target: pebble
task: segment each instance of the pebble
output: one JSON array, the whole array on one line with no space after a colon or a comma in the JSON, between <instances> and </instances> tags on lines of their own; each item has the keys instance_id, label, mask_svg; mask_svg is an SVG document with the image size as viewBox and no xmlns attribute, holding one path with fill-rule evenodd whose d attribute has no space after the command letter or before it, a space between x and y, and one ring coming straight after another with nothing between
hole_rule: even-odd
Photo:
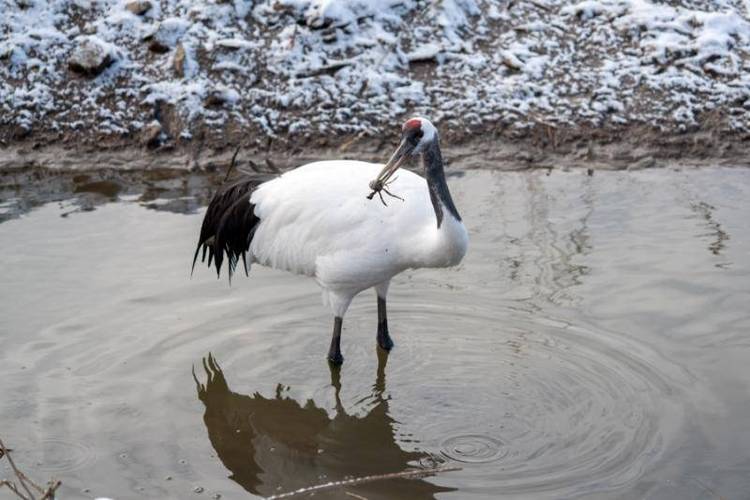
<instances>
[{"instance_id":1,"label":"pebble","mask_svg":"<svg viewBox=\"0 0 750 500\"><path fill-rule=\"evenodd\" d=\"M141 132L141 143L144 147L153 148L158 147L161 141L162 131L162 126L157 120L153 120L153 121L146 125Z\"/></svg>"},{"instance_id":2,"label":"pebble","mask_svg":"<svg viewBox=\"0 0 750 500\"><path fill-rule=\"evenodd\" d=\"M93 39L86 38L81 40L68 59L68 66L70 70L81 75L92 78L98 75L114 62L109 50L100 43Z\"/></svg>"},{"instance_id":3,"label":"pebble","mask_svg":"<svg viewBox=\"0 0 750 500\"><path fill-rule=\"evenodd\" d=\"M146 0L133 0L125 4L125 8L132 13L139 16L143 15L151 9L152 5L150 1Z\"/></svg>"},{"instance_id":4,"label":"pebble","mask_svg":"<svg viewBox=\"0 0 750 500\"><path fill-rule=\"evenodd\" d=\"M211 108L215 108L222 107L226 102L226 96L223 92L216 90L212 90L207 95L204 100L204 106ZM241 432L238 428L237 433Z\"/></svg>"},{"instance_id":5,"label":"pebble","mask_svg":"<svg viewBox=\"0 0 750 500\"><path fill-rule=\"evenodd\" d=\"M183 21L175 18L171 18L160 22L154 31L145 37L144 39L149 42L149 49L154 52L161 53L165 53L174 48L189 25Z\"/></svg>"}]
</instances>

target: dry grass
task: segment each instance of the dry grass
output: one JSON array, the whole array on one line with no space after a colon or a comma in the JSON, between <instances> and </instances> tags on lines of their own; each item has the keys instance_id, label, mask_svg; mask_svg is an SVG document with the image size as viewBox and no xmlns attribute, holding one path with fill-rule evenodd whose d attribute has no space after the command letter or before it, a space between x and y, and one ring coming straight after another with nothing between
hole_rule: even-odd
<instances>
[{"instance_id":1,"label":"dry grass","mask_svg":"<svg viewBox=\"0 0 750 500\"><path fill-rule=\"evenodd\" d=\"M55 497L55 493L61 484L60 480L51 480L47 482L46 487L39 486L17 467L11 456L12 450L6 447L0 438L0 460L5 458L9 464L15 478L0 480L0 490L4 487L9 489L19 498L26 500L53 500Z\"/></svg>"}]
</instances>

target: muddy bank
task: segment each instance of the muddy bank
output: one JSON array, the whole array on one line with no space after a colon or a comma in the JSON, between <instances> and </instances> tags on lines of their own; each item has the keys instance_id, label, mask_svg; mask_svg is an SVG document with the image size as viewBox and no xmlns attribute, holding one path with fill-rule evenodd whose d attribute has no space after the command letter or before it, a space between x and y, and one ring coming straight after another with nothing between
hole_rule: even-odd
<instances>
[{"instance_id":1,"label":"muddy bank","mask_svg":"<svg viewBox=\"0 0 750 500\"><path fill-rule=\"evenodd\" d=\"M237 152L236 171L260 175L274 175L308 162L325 159L352 158L376 162L384 161L396 145L398 133L378 141L371 138L343 137L321 138L315 143L298 144L291 141L270 141L262 147L247 140L198 147L194 144L165 146L156 149L130 144L46 144L28 141L0 150L0 221L10 219L46 202L73 199L74 211L91 209L100 204L131 196L152 209L189 213L205 204L224 178L233 154ZM750 163L748 142L740 135L723 136L709 131L669 136L642 129L625 131L618 136L598 131L577 135L560 133L554 128L540 129L534 136L520 139L498 136L489 141L483 135L465 136L456 142L451 141L454 131L446 131L444 154L449 170L458 174L467 169L512 171L542 169L581 169L592 175L597 170L637 170L657 168L688 168L702 166L749 167Z\"/></svg>"},{"instance_id":2,"label":"muddy bank","mask_svg":"<svg viewBox=\"0 0 750 500\"><path fill-rule=\"evenodd\" d=\"M750 166L750 143L748 134L723 131L709 124L697 131L681 133L663 132L647 126L634 126L617 129L573 129L539 125L521 135L500 127L461 131L449 128L440 128L445 159L451 165L463 168L485 168L505 170L520 170L536 168L571 168L578 167L613 170L679 166ZM157 147L142 144L135 137L94 141L56 140L43 136L14 142L0 149L0 176L15 170L39 167L57 172L102 169L125 171L177 170L210 172L225 168L236 148L241 148L237 159L250 170L263 171L285 170L314 160L342 158L379 162L384 161L396 145L399 136L398 127L394 125L392 132L379 137L355 135L322 135L305 139L290 137L261 139L246 130L237 130L233 133L201 141L167 142Z\"/></svg>"}]
</instances>

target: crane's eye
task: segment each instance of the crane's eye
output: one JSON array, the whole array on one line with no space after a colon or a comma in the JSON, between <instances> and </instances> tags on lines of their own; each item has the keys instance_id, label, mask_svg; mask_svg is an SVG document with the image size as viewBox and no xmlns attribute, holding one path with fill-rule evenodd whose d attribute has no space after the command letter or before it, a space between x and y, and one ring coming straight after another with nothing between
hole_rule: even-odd
<instances>
[{"instance_id":1,"label":"crane's eye","mask_svg":"<svg viewBox=\"0 0 750 500\"><path fill-rule=\"evenodd\" d=\"M412 129L409 133L407 137L408 137L408 141L412 143L415 147L418 144L423 136L423 132L420 127L420 129Z\"/></svg>"}]
</instances>

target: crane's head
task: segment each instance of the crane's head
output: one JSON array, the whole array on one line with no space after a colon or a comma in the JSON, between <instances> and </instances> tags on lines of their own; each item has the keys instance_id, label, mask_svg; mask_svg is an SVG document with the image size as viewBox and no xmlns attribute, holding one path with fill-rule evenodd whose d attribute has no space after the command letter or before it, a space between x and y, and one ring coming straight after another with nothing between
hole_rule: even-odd
<instances>
[{"instance_id":1,"label":"crane's head","mask_svg":"<svg viewBox=\"0 0 750 500\"><path fill-rule=\"evenodd\" d=\"M428 146L437 144L438 138L437 130L429 120L419 117L415 117L408 120L403 124L401 140L400 144L376 179L370 182L370 188L373 189L373 193L382 190L388 181L393 175L409 158L421 154Z\"/></svg>"}]
</instances>

